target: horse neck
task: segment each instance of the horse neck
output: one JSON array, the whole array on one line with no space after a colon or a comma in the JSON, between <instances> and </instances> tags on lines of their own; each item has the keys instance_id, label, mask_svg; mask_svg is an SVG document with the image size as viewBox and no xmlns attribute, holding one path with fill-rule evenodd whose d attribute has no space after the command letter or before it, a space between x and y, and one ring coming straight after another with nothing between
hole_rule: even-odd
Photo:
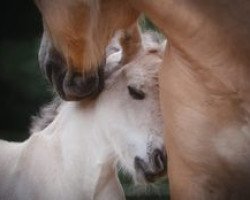
<instances>
[{"instance_id":1,"label":"horse neck","mask_svg":"<svg viewBox=\"0 0 250 200\"><path fill-rule=\"evenodd\" d=\"M226 87L236 90L250 90L247 84L250 77L250 69L249 71L250 61L249 57L250 49L249 41L250 31L250 23L247 21L250 9L250 2L245 2L240 4L235 1L228 1L225 6L218 6L218 1L223 5L223 0L213 1L197 1L189 0L181 3L168 0L148 1L143 0L139 1L131 1L139 10L145 12L153 21L165 34L169 41L168 46L170 47L167 52L168 62L174 59L172 57L177 56L176 60L184 60L184 65L200 76L200 74L211 81L213 77L216 79L220 78L219 82L226 85ZM238 80L240 76L241 81Z\"/></svg>"}]
</instances>

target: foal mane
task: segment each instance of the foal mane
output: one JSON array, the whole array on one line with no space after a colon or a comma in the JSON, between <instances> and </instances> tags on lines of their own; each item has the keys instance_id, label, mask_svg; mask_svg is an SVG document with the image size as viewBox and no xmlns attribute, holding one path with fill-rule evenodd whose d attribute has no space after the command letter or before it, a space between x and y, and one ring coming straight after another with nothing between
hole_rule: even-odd
<instances>
[{"instance_id":1,"label":"foal mane","mask_svg":"<svg viewBox=\"0 0 250 200\"><path fill-rule=\"evenodd\" d=\"M54 99L50 102L46 104L40 108L38 113L36 116L32 116L31 118L30 133L31 134L35 132L39 132L45 129L49 124L53 122L58 113L58 111L63 102L63 100L59 97L54 97Z\"/></svg>"}]
</instances>

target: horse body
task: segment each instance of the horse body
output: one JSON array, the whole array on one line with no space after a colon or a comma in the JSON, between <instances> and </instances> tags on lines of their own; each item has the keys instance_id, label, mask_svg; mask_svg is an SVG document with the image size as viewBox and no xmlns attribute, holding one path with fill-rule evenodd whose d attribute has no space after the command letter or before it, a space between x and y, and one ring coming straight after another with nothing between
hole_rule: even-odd
<instances>
[{"instance_id":1,"label":"horse body","mask_svg":"<svg viewBox=\"0 0 250 200\"><path fill-rule=\"evenodd\" d=\"M169 41L164 63L160 73L160 90L162 110L167 121L166 140L169 163L168 167L172 199L249 199L250 174L249 170L250 164L250 117L250 87L249 83L250 73L250 61L249 57L250 49L249 43L250 31L249 14L250 4L245 1L237 2L229 1L224 4L220 1L204 2L200 1L184 1L180 3L174 3L168 0L165 4L159 1L152 3L145 1L148 6L145 11L163 30L167 36Z\"/></svg>"},{"instance_id":2,"label":"horse body","mask_svg":"<svg viewBox=\"0 0 250 200\"><path fill-rule=\"evenodd\" d=\"M106 85L105 90L95 99L90 101L64 102L55 107L56 111L54 120L45 128L40 124L40 128L33 127L37 132L33 133L29 139L22 143L12 143L0 141L1 156L0 161L0 200L24 200L35 199L39 200L70 199L78 200L87 199L108 199L112 200L125 199L117 174L116 165L118 161L122 167L132 175L134 179L140 182L152 181L157 177L163 175L166 169L165 160L165 150L163 140L163 132L161 120L158 90L158 72L161 59L157 53L152 53L148 50L141 49L129 63L123 66L114 65L123 57L119 53L111 54L107 60ZM49 123L45 119L43 123Z\"/></svg>"},{"instance_id":3,"label":"horse body","mask_svg":"<svg viewBox=\"0 0 250 200\"><path fill-rule=\"evenodd\" d=\"M250 194L248 188L250 184L249 179L250 175L249 170L250 163L249 156L249 148L250 125L248 119L249 114L244 104L246 100L241 100L241 94L227 86L214 74L207 70L204 71L209 80L203 78L199 71L196 71L181 62L182 58L176 58L176 55L169 55L169 68L162 71L161 82L161 100L170 96L174 98L162 103L162 108L167 107L171 109L163 110L165 117L169 120L167 130L171 132L166 138L168 153L172 160L169 164L168 169L171 173L170 177L172 192L174 199L182 199L187 198L188 193L188 199L248 199Z\"/></svg>"}]
</instances>

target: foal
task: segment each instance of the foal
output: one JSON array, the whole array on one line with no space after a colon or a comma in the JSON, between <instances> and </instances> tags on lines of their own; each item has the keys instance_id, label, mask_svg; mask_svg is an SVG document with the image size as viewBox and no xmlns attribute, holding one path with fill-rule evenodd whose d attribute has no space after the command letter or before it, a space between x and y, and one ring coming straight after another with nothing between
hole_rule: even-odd
<instances>
[{"instance_id":1,"label":"foal","mask_svg":"<svg viewBox=\"0 0 250 200\"><path fill-rule=\"evenodd\" d=\"M57 199L64 200L89 200L94 199L117 200L125 198L117 177L115 166L117 162L139 182L152 181L157 177L163 175L166 169L165 147L163 141L163 135L158 96L158 72L161 59L155 48L142 48L126 66L117 66L122 57L120 51L110 54L107 59L106 84L105 88L98 98L92 101L62 102L57 106L55 119L47 127L40 131L32 133L31 137L23 143L11 143L0 140L0 200L53 200ZM37 130L37 126L32 129Z\"/></svg>"}]
</instances>

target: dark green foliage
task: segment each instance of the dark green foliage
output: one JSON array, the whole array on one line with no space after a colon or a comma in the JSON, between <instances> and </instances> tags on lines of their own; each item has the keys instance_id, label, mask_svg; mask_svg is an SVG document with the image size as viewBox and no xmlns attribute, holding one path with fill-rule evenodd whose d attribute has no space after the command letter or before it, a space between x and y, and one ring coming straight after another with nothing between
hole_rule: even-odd
<instances>
[{"instance_id":1,"label":"dark green foliage","mask_svg":"<svg viewBox=\"0 0 250 200\"><path fill-rule=\"evenodd\" d=\"M37 38L40 38L42 27L41 19L38 11L32 0L10 0L2 2L0 15L2 21L0 35L0 99L0 138L11 140L22 140L28 137L28 130L30 117L36 113L40 105L47 101L50 97L50 96L46 82L38 69L37 56L39 42Z\"/></svg>"},{"instance_id":2,"label":"dark green foliage","mask_svg":"<svg viewBox=\"0 0 250 200\"><path fill-rule=\"evenodd\" d=\"M31 40L5 40L0 42L0 64L1 68L0 79L0 88L1 94L0 103L1 107L0 118L0 130L5 130L4 132L13 133L9 135L5 134L0 136L2 138L13 140L17 140L24 139L28 135L15 135L16 132L28 132L29 122L30 116L36 113L40 105L47 101L49 97L48 86L38 67L37 58L38 44L39 44L38 40L33 39Z\"/></svg>"},{"instance_id":3,"label":"dark green foliage","mask_svg":"<svg viewBox=\"0 0 250 200\"><path fill-rule=\"evenodd\" d=\"M148 185L135 185L130 177L121 171L120 170L119 177L126 195L126 198L129 200L168 200L169 198L168 183L165 177L164 179L163 179L155 183Z\"/></svg>"},{"instance_id":4,"label":"dark green foliage","mask_svg":"<svg viewBox=\"0 0 250 200\"><path fill-rule=\"evenodd\" d=\"M42 27L41 18L37 8L36 7L34 3L34 0L4 0L2 1L1 2L1 10L0 14L1 20L1 27L0 36L1 40L4 39L28 39L36 37L40 35L42 31Z\"/></svg>"},{"instance_id":5,"label":"dark green foliage","mask_svg":"<svg viewBox=\"0 0 250 200\"><path fill-rule=\"evenodd\" d=\"M140 18L139 22L140 28L141 26L142 31L149 30L157 31L160 32L158 28L154 25L152 21L144 15L143 14Z\"/></svg>"}]
</instances>

